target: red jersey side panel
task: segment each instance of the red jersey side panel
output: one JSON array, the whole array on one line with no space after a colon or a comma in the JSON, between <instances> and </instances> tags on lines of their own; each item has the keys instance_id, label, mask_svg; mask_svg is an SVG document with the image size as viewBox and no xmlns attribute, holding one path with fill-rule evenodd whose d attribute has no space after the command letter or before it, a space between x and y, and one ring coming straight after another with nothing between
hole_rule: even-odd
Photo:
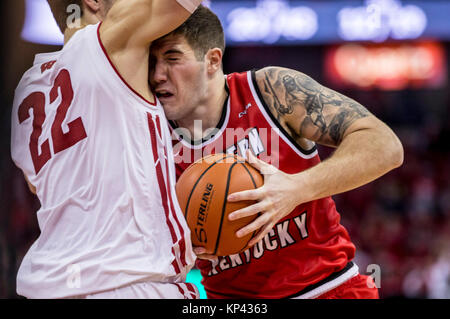
<instances>
[{"instance_id":1,"label":"red jersey side panel","mask_svg":"<svg viewBox=\"0 0 450 319\"><path fill-rule=\"evenodd\" d=\"M331 274L344 268L354 256L355 249L346 230L340 223L340 216L331 197L299 205L287 216L278 222L268 235L256 245L242 253L230 256L220 257L213 262L198 259L197 264L204 278L203 282L209 298L281 298L293 295L329 276ZM193 145L183 140L176 129L173 135L179 139L174 141L174 151L178 177L193 161L210 154L222 152L235 153L245 157L245 152L248 148L258 157L287 173L297 173L316 165L320 162L316 147L310 150L304 150L279 127L260 97L258 88L254 82L254 72L236 73L226 76L229 92L229 100L224 110L221 122L211 138L198 145Z\"/></svg>"}]
</instances>

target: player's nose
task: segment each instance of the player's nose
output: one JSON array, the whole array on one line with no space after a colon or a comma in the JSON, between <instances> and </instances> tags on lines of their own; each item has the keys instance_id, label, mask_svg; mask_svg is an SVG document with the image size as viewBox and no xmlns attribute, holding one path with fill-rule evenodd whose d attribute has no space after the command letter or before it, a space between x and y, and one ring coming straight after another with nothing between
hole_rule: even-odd
<instances>
[{"instance_id":1,"label":"player's nose","mask_svg":"<svg viewBox=\"0 0 450 319\"><path fill-rule=\"evenodd\" d=\"M150 83L153 85L159 84L163 83L167 81L167 67L162 63L156 63L153 67L150 72Z\"/></svg>"}]
</instances>

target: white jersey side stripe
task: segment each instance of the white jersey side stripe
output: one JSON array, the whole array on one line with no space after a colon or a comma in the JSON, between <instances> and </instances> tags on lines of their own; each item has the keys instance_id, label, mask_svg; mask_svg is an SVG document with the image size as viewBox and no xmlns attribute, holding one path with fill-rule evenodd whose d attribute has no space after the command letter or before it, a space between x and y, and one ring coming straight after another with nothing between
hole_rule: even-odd
<instances>
[{"instance_id":1,"label":"white jersey side stripe","mask_svg":"<svg viewBox=\"0 0 450 319\"><path fill-rule=\"evenodd\" d=\"M179 236L178 244L180 252L181 258L181 262L184 269L187 264L186 259L186 246L185 233L183 228L180 222L179 217L175 208L174 202L174 198L172 196L172 187L169 169L168 160L168 154L169 152L168 147L172 147L170 143L165 143L164 148L163 146L164 152L164 159L166 171L166 184L168 192L170 203L170 207L172 212L172 216L176 223L178 231L177 235ZM156 123L158 131L162 139L162 133L161 122L159 116L156 116Z\"/></svg>"},{"instance_id":2,"label":"white jersey side stripe","mask_svg":"<svg viewBox=\"0 0 450 319\"><path fill-rule=\"evenodd\" d=\"M161 194L161 198L166 218L166 222L169 228L173 245L178 241L177 236L173 225L170 219L171 212L171 208L169 207L168 202L172 204L167 193L167 188L162 169L162 165L161 161L157 164L158 160L160 160L158 152L157 147L157 139L156 126L152 115L148 112L148 116L149 132L150 130L152 148L157 176L159 189ZM175 251L174 246L172 246L172 252L176 259L171 263L177 274L180 273L180 266L183 264L178 259L178 255Z\"/></svg>"}]
</instances>

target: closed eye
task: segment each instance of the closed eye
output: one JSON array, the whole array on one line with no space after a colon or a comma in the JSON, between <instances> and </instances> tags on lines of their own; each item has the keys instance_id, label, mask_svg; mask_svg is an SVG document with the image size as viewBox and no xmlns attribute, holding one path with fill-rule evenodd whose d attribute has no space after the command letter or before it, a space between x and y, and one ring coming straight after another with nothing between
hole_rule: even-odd
<instances>
[{"instance_id":1,"label":"closed eye","mask_svg":"<svg viewBox=\"0 0 450 319\"><path fill-rule=\"evenodd\" d=\"M165 52L164 55L167 60L168 61L172 62L177 61L181 58L179 57L184 53L178 50L172 49Z\"/></svg>"}]
</instances>

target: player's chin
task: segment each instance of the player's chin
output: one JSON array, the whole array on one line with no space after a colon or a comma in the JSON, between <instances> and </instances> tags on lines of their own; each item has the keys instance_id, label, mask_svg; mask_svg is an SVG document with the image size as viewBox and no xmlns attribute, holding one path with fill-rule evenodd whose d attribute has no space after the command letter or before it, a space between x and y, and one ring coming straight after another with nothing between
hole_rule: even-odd
<instances>
[{"instance_id":1,"label":"player's chin","mask_svg":"<svg viewBox=\"0 0 450 319\"><path fill-rule=\"evenodd\" d=\"M158 98L163 107L164 110L166 114L166 117L170 120L175 120L177 119L171 117L175 116L179 112L175 111L177 110L177 104L175 100L171 100L167 98Z\"/></svg>"},{"instance_id":2,"label":"player's chin","mask_svg":"<svg viewBox=\"0 0 450 319\"><path fill-rule=\"evenodd\" d=\"M178 110L175 106L174 108L163 106L165 114L167 119L171 121L177 121L183 118L181 117L183 116L180 116L179 108Z\"/></svg>"}]
</instances>

